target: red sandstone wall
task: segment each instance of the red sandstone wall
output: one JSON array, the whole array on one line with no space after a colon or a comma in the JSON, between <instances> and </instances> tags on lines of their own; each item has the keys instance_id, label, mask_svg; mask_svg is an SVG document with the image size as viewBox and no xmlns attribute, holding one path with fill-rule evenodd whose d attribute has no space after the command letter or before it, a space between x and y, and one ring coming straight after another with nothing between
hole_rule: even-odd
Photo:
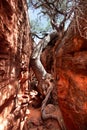
<instances>
[{"instance_id":1,"label":"red sandstone wall","mask_svg":"<svg viewBox=\"0 0 87 130\"><path fill-rule=\"evenodd\" d=\"M0 3L0 130L6 130L10 128L6 127L9 125L8 118L10 118L11 113L12 111L15 107L15 98L18 91L19 86L19 82L22 82L23 78L25 81L23 83L23 87L28 87L28 83L26 79L28 78L28 72L27 74L29 63L29 59L31 52L31 45L29 35L29 26L27 12L27 8L25 0L1 0ZM18 120L14 120L16 121L16 126ZM22 69L22 65L24 64L24 66ZM9 123L12 125L12 122Z\"/></svg>"},{"instance_id":2,"label":"red sandstone wall","mask_svg":"<svg viewBox=\"0 0 87 130\"><path fill-rule=\"evenodd\" d=\"M69 35L66 35L64 39L61 42L61 46L56 49L55 62L55 73L57 82L58 92L58 99L60 106L61 109L63 113L66 124L67 124L68 130L86 130L87 128L87 44L87 40L82 38L78 35L74 35L73 33L74 31L72 26L71 26Z\"/></svg>"},{"instance_id":3,"label":"red sandstone wall","mask_svg":"<svg viewBox=\"0 0 87 130\"><path fill-rule=\"evenodd\" d=\"M68 130L86 130L87 128L87 40L81 37L80 36L78 32L76 33L78 34L74 34L73 25L71 25L66 33L64 37L56 48L52 46L49 47L43 52L42 57L42 61L44 64L44 65L48 72L50 72L55 76L56 84L55 88L56 87L58 92L57 94L58 98L58 102L61 110L63 114L66 125ZM57 45L57 42L56 43Z\"/></svg>"}]
</instances>

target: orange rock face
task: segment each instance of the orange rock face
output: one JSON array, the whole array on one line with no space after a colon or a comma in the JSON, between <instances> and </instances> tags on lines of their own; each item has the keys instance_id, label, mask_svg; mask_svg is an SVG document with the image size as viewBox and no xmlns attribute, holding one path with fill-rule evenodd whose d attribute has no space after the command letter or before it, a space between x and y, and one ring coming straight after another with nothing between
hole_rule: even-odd
<instances>
[{"instance_id":1,"label":"orange rock face","mask_svg":"<svg viewBox=\"0 0 87 130\"><path fill-rule=\"evenodd\" d=\"M27 8L25 0L15 0L17 1L11 0L1 0L0 3L0 130L3 130L12 129L12 125L11 118L14 119L11 116L11 113L16 106L15 105L15 101L16 95L18 91L19 86L19 82L21 82L25 77L27 80L28 77L28 72L27 74L29 63L29 59L31 51L31 46L29 36L29 27L28 18L26 12L27 12ZM23 84L23 88L24 86L28 87L28 83L26 79L26 81ZM23 63L26 69L24 70L23 71L24 67L22 69L21 67ZM18 122L19 124L19 120L16 120L16 124ZM22 79L20 78L21 76L19 75L22 75ZM11 126L9 124L10 122Z\"/></svg>"},{"instance_id":2,"label":"orange rock face","mask_svg":"<svg viewBox=\"0 0 87 130\"><path fill-rule=\"evenodd\" d=\"M58 94L58 100L62 111L64 116L65 121L69 130L86 130L87 128L87 71L87 48L86 43L87 41L83 39L79 36L80 37L75 37L68 41L68 40L65 42L57 52L56 55L56 60L55 69L56 77L59 77L59 80L57 80Z\"/></svg>"},{"instance_id":3,"label":"orange rock face","mask_svg":"<svg viewBox=\"0 0 87 130\"><path fill-rule=\"evenodd\" d=\"M66 34L64 39L62 39L60 44L56 47L58 48L53 47L49 47L43 52L42 57L42 61L44 64L44 65L48 72L51 72L55 77L56 83L56 87L58 92L57 94L58 98L58 102L61 110L68 130L86 130L87 128L87 44L86 46L87 40L82 38L78 35L78 36L73 35L73 31L72 29L69 33L69 35Z\"/></svg>"}]
</instances>

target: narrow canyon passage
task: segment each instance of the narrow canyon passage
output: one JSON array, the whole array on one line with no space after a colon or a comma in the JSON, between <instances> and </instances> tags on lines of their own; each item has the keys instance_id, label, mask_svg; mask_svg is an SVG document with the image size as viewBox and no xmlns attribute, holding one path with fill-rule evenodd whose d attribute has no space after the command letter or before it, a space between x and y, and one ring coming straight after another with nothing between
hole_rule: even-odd
<instances>
[{"instance_id":1,"label":"narrow canyon passage","mask_svg":"<svg viewBox=\"0 0 87 130\"><path fill-rule=\"evenodd\" d=\"M35 88L36 82L34 85L35 80L31 80L36 77L31 76L33 72L29 69L30 58L32 50L32 43L29 30L30 31L27 13L26 14L27 8L27 6L26 1L21 0L21 1L17 0L16 2L4 0L0 2L0 17L1 21L0 28L1 26L0 35L0 89L1 87L0 95L0 101L1 99L0 106L0 129L3 130L8 130L12 129L16 130L18 129L22 130L22 129L26 130L35 129L58 129L62 129L59 127L58 120L60 119L55 119L56 114L58 114L57 108L50 104L52 104L51 98L49 104L49 105L44 112L47 111L52 112L54 113L54 117L50 117L54 119L50 119L49 119L45 121L45 117L44 120L42 119L41 108L42 102L45 98L40 94L38 90L33 90L37 88ZM51 121L53 120L53 124ZM50 123L52 123L51 127Z\"/></svg>"},{"instance_id":2,"label":"narrow canyon passage","mask_svg":"<svg viewBox=\"0 0 87 130\"><path fill-rule=\"evenodd\" d=\"M29 21L28 12L28 6L26 0L1 0L0 3L0 130L87 130L87 19L86 21L87 15L87 2L82 0L78 0L73 2L77 2L75 6L72 9L75 16L74 18L72 14L72 21L66 31L60 29L64 26L62 22L61 23L62 26L55 24L55 20L51 19L51 23L53 27L53 30L46 34L40 41L37 45L33 46L32 36L31 29ZM45 4L47 8L50 4ZM60 9L57 13L61 13ZM53 3L52 4L51 7L54 7ZM57 2L59 1L54 1L54 3ZM69 1L72 3L73 1ZM48 12L51 13L51 11Z\"/></svg>"}]
</instances>

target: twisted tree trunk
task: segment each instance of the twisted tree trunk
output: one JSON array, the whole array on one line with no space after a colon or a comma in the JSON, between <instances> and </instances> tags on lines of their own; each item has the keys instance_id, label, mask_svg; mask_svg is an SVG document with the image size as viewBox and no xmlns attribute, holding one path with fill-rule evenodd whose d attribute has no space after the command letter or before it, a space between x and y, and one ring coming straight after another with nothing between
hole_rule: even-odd
<instances>
[{"instance_id":1,"label":"twisted tree trunk","mask_svg":"<svg viewBox=\"0 0 87 130\"><path fill-rule=\"evenodd\" d=\"M47 102L55 85L54 83L54 79L52 75L46 71L42 63L41 62L40 57L43 50L44 49L45 49L49 42L56 38L57 37L58 37L56 30L55 32L53 32L49 34L43 39L38 43L39 44L35 46L32 54L30 63L31 63L32 70L33 70L38 81L38 89L40 93L44 96L45 96L45 98L42 103L41 111L42 115L42 119L45 120L51 118L56 119L58 122L60 129L61 130L66 130L66 129L63 119L61 112L59 108L59 106L57 110L60 112L56 115L54 111L54 113L47 113L47 110L46 109L50 106L46 104L48 103ZM52 105L52 107L56 108L55 107L55 106Z\"/></svg>"},{"instance_id":2,"label":"twisted tree trunk","mask_svg":"<svg viewBox=\"0 0 87 130\"><path fill-rule=\"evenodd\" d=\"M31 58L31 63L30 61L32 69L34 72L37 79L39 83L39 88L37 88L41 90L40 91L44 96L45 94L44 92L45 88L43 84L45 84L47 86L52 78L53 78L51 74L47 73L47 72L44 67L42 63L41 62L40 57L43 50L44 49L45 49L49 42L56 37L57 37L57 32L53 32L49 34L37 44L34 48ZM49 81L47 80L45 79L49 79Z\"/></svg>"}]
</instances>

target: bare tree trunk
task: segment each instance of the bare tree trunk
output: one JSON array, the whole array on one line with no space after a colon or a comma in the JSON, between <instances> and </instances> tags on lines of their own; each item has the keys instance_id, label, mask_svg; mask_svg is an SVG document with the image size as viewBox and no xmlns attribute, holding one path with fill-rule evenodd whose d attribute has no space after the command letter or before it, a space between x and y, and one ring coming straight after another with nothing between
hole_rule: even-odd
<instances>
[{"instance_id":1,"label":"bare tree trunk","mask_svg":"<svg viewBox=\"0 0 87 130\"><path fill-rule=\"evenodd\" d=\"M45 98L42 103L41 111L42 115L42 119L46 120L47 119L52 118L57 120L60 127L60 130L66 130L66 129L63 119L61 112L59 108L58 106L58 110L60 114L51 113L47 114L47 112L46 108L50 107L48 106L47 105L47 101L48 101L52 91L55 85L54 83L54 79L52 75L48 73L47 72L44 67L42 63L41 62L40 57L43 50L44 49L45 49L49 42L54 39L54 38L58 36L56 31L54 32L53 32L49 34L43 39L38 43L34 49L32 54L30 63L31 63L32 70L33 70L38 81L38 88L41 94L45 96Z\"/></svg>"}]
</instances>

